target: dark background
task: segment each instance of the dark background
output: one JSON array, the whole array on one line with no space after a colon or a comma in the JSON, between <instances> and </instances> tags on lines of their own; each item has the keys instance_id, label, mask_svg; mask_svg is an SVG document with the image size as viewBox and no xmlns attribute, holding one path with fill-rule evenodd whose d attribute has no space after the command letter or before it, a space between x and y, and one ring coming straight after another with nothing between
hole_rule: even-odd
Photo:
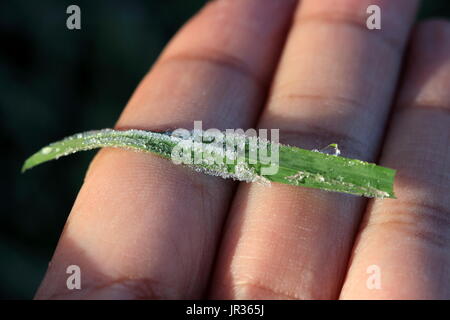
<instances>
[{"instance_id":1,"label":"dark background","mask_svg":"<svg viewBox=\"0 0 450 320\"><path fill-rule=\"evenodd\" d=\"M84 173L94 152L81 153L37 168L21 175L19 171L25 158L46 144L76 132L113 126L120 113L136 86L169 39L183 23L203 5L204 0L61 1L2 0L0 4L0 91L0 166L2 174L0 181L0 299L31 298L44 274L60 233L83 179ZM425 0L418 19L433 16L450 16L450 0ZM78 31L69 31L66 27L66 8L72 4L80 5L82 29Z\"/></svg>"}]
</instances>

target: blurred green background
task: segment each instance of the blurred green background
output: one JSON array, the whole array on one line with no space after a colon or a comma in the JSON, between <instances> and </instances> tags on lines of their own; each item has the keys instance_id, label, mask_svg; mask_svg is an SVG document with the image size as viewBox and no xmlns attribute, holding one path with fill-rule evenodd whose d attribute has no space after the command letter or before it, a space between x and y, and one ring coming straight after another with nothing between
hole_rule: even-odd
<instances>
[{"instance_id":1,"label":"blurred green background","mask_svg":"<svg viewBox=\"0 0 450 320\"><path fill-rule=\"evenodd\" d=\"M0 184L1 209L0 220L0 299L31 298L43 276L65 221L81 184L85 171L95 152L83 153L48 164L21 175L20 168L25 158L45 144L76 132L112 126L138 83L169 39L183 23L203 5L204 0L193 0L65 1L61 0L45 1L3 0L0 4L0 130L2 155L0 159L3 177ZM433 16L450 17L450 0L425 0L418 19ZM73 3L79 5L82 12L82 31L70 31L66 29L66 8Z\"/></svg>"}]
</instances>

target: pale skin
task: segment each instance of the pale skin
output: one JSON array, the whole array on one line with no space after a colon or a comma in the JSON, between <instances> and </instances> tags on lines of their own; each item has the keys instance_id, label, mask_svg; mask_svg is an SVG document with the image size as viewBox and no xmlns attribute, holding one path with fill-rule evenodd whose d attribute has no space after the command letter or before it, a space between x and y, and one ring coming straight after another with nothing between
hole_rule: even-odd
<instances>
[{"instance_id":1,"label":"pale skin","mask_svg":"<svg viewBox=\"0 0 450 320\"><path fill-rule=\"evenodd\" d=\"M209 298L240 299L450 299L450 23L442 20L427 21L414 26L417 4L416 0L302 0L218 0L210 3L184 26L167 47L133 95L117 123L117 128L135 128L157 130L192 127L195 120L203 120L203 128L279 128L282 142L310 149L338 143L344 156L373 161L398 170L395 185L396 199L376 200L274 183L271 187L236 182L203 175L154 156L115 149L103 149L95 157L71 212L46 275L36 295L37 299L186 299ZM372 3L382 8L382 30L371 31L366 28L367 8ZM82 290L67 290L68 265L79 265L82 277ZM381 277L380 287L375 289L367 285L371 265L379 269Z\"/></svg>"}]
</instances>

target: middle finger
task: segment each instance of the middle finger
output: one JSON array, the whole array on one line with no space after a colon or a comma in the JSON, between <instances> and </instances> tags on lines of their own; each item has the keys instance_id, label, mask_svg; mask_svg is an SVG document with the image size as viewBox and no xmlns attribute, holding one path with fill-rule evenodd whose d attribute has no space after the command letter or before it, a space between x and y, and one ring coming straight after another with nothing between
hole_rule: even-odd
<instances>
[{"instance_id":1,"label":"middle finger","mask_svg":"<svg viewBox=\"0 0 450 320\"><path fill-rule=\"evenodd\" d=\"M316 148L339 142L344 156L373 161L382 135L400 69L403 51L416 8L416 1L362 0L306 0L301 3L273 84L271 97L259 123L260 127L279 128L281 141L307 148ZM212 286L212 297L229 298L291 298L324 299L337 298L357 225L365 200L352 196L277 184L268 187L241 183L231 211ZM382 29L370 31L366 26L367 9L370 4L378 4L382 13Z\"/></svg>"}]
</instances>

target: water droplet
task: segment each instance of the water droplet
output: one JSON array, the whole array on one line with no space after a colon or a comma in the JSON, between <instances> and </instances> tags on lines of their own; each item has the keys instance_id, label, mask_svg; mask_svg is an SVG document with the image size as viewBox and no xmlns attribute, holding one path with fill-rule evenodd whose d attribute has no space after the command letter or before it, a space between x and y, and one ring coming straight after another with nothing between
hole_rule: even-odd
<instances>
[{"instance_id":1,"label":"water droplet","mask_svg":"<svg viewBox=\"0 0 450 320\"><path fill-rule=\"evenodd\" d=\"M319 152L330 155L339 156L341 153L340 148L339 150L338 144L334 143L332 144L330 144L324 148L320 149L321 150L314 149L313 151Z\"/></svg>"},{"instance_id":2,"label":"water droplet","mask_svg":"<svg viewBox=\"0 0 450 320\"><path fill-rule=\"evenodd\" d=\"M46 155L50 153L50 151L51 153L53 149L50 147L44 147L41 152L42 152L42 154Z\"/></svg>"}]
</instances>

